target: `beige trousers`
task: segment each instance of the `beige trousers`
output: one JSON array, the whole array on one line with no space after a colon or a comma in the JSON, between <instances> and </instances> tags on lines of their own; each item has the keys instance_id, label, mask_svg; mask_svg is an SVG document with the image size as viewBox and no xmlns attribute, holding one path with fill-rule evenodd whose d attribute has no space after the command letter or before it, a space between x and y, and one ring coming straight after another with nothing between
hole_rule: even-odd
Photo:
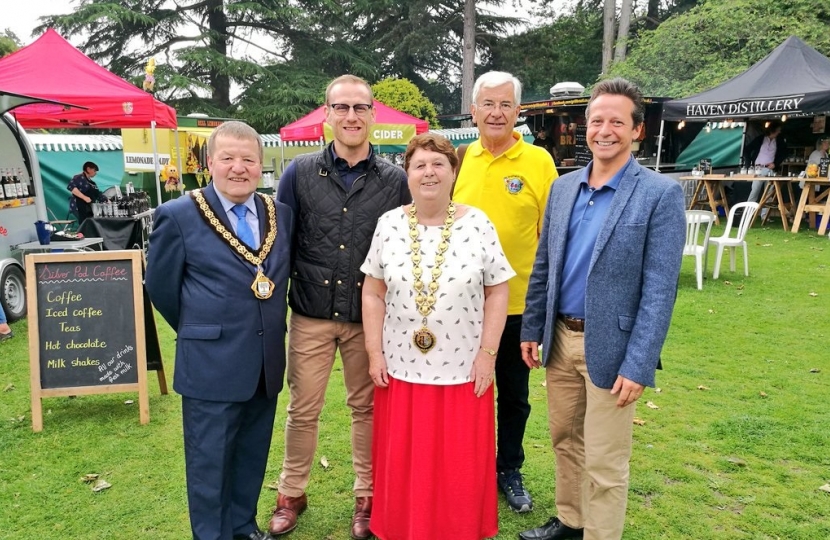
<instances>
[{"instance_id":1,"label":"beige trousers","mask_svg":"<svg viewBox=\"0 0 830 540\"><path fill-rule=\"evenodd\" d=\"M569 527L584 528L584 540L619 540L622 536L625 519L635 403L621 409L616 406L617 396L611 395L610 390L596 387L590 381L585 361L584 346L584 334L568 330L562 322L557 320L551 356L546 368L549 424L556 461L556 505L559 519Z\"/></svg>"},{"instance_id":2,"label":"beige trousers","mask_svg":"<svg viewBox=\"0 0 830 540\"><path fill-rule=\"evenodd\" d=\"M325 402L325 393L334 363L336 350L340 349L347 396L346 403L351 410L352 460L356 477L354 485L355 497L371 496L373 491L371 456L374 386L369 375L368 357L365 350L364 336L361 324L310 318L292 313L289 322L289 338L287 362L287 382L290 394L285 432L285 453L278 492L291 497L301 496L307 487L317 445L320 414Z\"/></svg>"}]
</instances>

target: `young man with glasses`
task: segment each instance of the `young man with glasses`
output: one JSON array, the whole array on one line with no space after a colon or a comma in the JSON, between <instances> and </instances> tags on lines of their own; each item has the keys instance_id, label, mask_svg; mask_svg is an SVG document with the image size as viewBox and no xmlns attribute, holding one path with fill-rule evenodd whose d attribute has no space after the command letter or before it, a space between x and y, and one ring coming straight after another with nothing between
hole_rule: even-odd
<instances>
[{"instance_id":1,"label":"young man with glasses","mask_svg":"<svg viewBox=\"0 0 830 540\"><path fill-rule=\"evenodd\" d=\"M294 209L295 228L289 296L290 308L287 378L290 394L285 432L285 454L280 478L276 508L270 523L270 532L275 535L286 534L296 527L299 515L307 508L306 490L317 443L319 417L324 404L326 389L338 348L342 359L348 406L352 417L352 461L356 476L354 487L356 500L350 535L354 539L370 538L369 524L373 493L371 456L374 385L369 375L369 364L364 342L361 299L363 276L359 269L368 252L378 218L387 211L409 203L411 199L405 171L374 154L368 135L376 117L371 87L360 77L344 75L333 80L326 89L326 121L332 128L334 140L320 151L296 157L281 176L277 199Z\"/></svg>"},{"instance_id":2,"label":"young man with glasses","mask_svg":"<svg viewBox=\"0 0 830 540\"><path fill-rule=\"evenodd\" d=\"M497 418L497 461L498 483L510 507L518 513L532 510L532 499L525 487L520 470L524 462L523 437L530 410L528 399L529 368L522 362L519 339L528 281L531 272L550 186L558 175L550 154L543 148L526 143L514 127L520 111L521 83L509 73L489 72L479 77L473 88L471 112L481 137L468 148L455 186L454 200L483 209L494 225L506 255L517 275L508 281L510 291L507 321L496 356Z\"/></svg>"}]
</instances>

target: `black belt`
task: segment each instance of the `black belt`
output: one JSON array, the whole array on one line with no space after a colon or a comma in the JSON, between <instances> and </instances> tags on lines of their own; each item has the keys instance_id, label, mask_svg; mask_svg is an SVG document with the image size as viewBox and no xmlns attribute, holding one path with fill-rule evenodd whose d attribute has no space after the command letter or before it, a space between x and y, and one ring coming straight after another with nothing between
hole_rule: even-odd
<instances>
[{"instance_id":1,"label":"black belt","mask_svg":"<svg viewBox=\"0 0 830 540\"><path fill-rule=\"evenodd\" d=\"M557 318L570 330L574 332L584 333L585 319L571 317L559 314Z\"/></svg>"}]
</instances>

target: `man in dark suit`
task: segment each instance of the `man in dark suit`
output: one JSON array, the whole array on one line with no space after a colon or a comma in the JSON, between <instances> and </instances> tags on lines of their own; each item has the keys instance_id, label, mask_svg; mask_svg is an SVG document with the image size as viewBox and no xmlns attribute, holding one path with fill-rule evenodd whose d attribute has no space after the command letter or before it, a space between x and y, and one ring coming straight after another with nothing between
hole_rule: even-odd
<instances>
[{"instance_id":1,"label":"man in dark suit","mask_svg":"<svg viewBox=\"0 0 830 540\"><path fill-rule=\"evenodd\" d=\"M265 474L275 414L277 394L282 388L285 365L286 301L293 219L289 207L255 193L262 171L262 145L260 136L244 122L225 122L213 132L208 142L208 165L213 180L209 186L159 206L155 213L145 285L156 308L177 333L174 389L181 395L188 502L194 540L266 540L272 538L257 527L256 509Z\"/></svg>"},{"instance_id":2,"label":"man in dark suit","mask_svg":"<svg viewBox=\"0 0 830 540\"><path fill-rule=\"evenodd\" d=\"M661 350L670 324L685 238L684 198L679 183L640 166L631 156L631 142L639 137L644 118L643 98L636 86L622 79L602 80L593 91L586 111L588 144L594 158L585 169L561 177L551 188L534 267L529 284L521 334L523 359L530 368L545 366L550 430L556 459L556 504L558 515L539 527L519 534L524 540L560 540L565 539L620 540L624 527L635 404L647 386L653 386ZM542 343L544 358L540 362L538 345Z\"/></svg>"}]
</instances>

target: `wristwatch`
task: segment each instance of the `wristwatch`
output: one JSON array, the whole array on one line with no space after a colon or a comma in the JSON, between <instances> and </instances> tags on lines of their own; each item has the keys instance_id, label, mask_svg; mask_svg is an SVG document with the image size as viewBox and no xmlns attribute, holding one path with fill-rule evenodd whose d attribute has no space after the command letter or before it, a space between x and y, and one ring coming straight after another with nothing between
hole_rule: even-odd
<instances>
[{"instance_id":1,"label":"wristwatch","mask_svg":"<svg viewBox=\"0 0 830 540\"><path fill-rule=\"evenodd\" d=\"M491 356L495 357L497 353L496 349L489 348L481 346L480 348L485 352Z\"/></svg>"}]
</instances>

